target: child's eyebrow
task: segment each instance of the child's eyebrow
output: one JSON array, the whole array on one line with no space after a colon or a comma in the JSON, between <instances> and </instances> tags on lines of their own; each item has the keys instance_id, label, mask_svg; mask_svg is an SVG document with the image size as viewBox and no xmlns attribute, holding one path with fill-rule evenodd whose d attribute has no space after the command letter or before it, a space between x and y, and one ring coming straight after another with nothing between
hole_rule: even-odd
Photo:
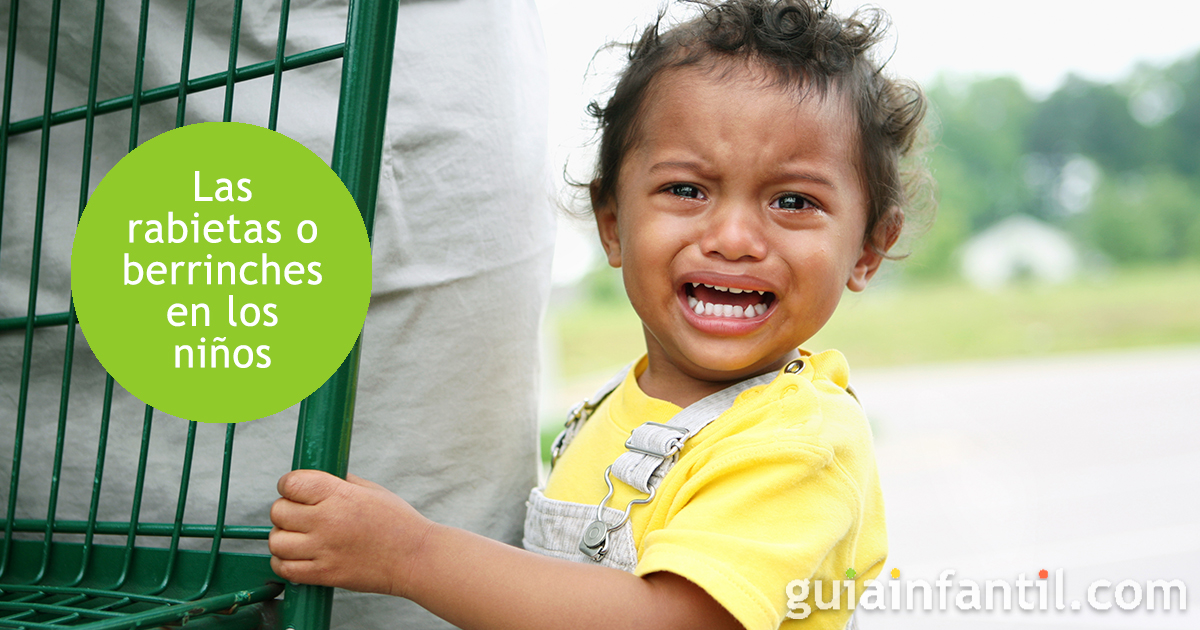
<instances>
[{"instance_id":1,"label":"child's eyebrow","mask_svg":"<svg viewBox=\"0 0 1200 630\"><path fill-rule=\"evenodd\" d=\"M805 181L821 185L835 191L837 190L837 186L830 180L818 174L809 172L799 171L784 171L779 174L779 180L793 181L796 180Z\"/></svg>"},{"instance_id":2,"label":"child's eyebrow","mask_svg":"<svg viewBox=\"0 0 1200 630\"><path fill-rule=\"evenodd\" d=\"M708 170L706 165L698 162L684 161L666 161L659 162L650 167L647 171L652 173L659 170L670 169L677 169L688 170L703 174Z\"/></svg>"}]
</instances>

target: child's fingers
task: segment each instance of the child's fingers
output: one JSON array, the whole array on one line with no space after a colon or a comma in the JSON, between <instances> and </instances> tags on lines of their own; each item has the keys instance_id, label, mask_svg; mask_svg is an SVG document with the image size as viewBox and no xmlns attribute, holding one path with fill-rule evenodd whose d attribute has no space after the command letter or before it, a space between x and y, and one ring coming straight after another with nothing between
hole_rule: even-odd
<instances>
[{"instance_id":1,"label":"child's fingers","mask_svg":"<svg viewBox=\"0 0 1200 630\"><path fill-rule=\"evenodd\" d=\"M281 496L295 502L310 505L314 505L324 500L336 492L337 485L345 482L331 474L315 470L294 470L282 476L277 485L277 490Z\"/></svg>"},{"instance_id":2,"label":"child's fingers","mask_svg":"<svg viewBox=\"0 0 1200 630\"><path fill-rule=\"evenodd\" d=\"M276 527L270 532L268 541L270 553L281 560L313 560L314 556L307 535L302 533L283 530Z\"/></svg>"},{"instance_id":3,"label":"child's fingers","mask_svg":"<svg viewBox=\"0 0 1200 630\"><path fill-rule=\"evenodd\" d=\"M306 532L311 531L313 522L312 506L295 502L285 498L280 498L273 503L270 509L270 520L278 529L296 532Z\"/></svg>"},{"instance_id":4,"label":"child's fingers","mask_svg":"<svg viewBox=\"0 0 1200 630\"><path fill-rule=\"evenodd\" d=\"M315 562L311 560L285 560L273 555L270 560L270 564L274 573L281 578L291 582L305 584L315 584L314 577L316 573L315 568Z\"/></svg>"}]
</instances>

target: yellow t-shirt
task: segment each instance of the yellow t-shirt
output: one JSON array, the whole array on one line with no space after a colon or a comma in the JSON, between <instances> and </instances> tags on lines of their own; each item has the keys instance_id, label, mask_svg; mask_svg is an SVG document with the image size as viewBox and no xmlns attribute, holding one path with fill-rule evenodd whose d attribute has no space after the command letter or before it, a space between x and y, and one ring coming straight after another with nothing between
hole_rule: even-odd
<instances>
[{"instance_id":1,"label":"yellow t-shirt","mask_svg":"<svg viewBox=\"0 0 1200 630\"><path fill-rule=\"evenodd\" d=\"M704 589L749 630L843 628L852 612L847 596L852 568L855 598L863 593L863 582L880 574L887 551L883 506L869 426L857 401L846 391L849 370L841 353L829 351L803 358L807 364L800 374L781 373L771 383L742 392L730 409L687 441L678 461L663 480L652 503L633 507L630 520L638 557L635 575L666 571L683 576ZM646 396L636 382L647 364L644 357L590 418L558 460L544 490L547 498L596 505L607 492L602 471L625 451L624 443L634 428L647 421L664 423L681 410L674 404ZM809 578L808 617L802 620L789 619L788 583ZM619 509L644 494L614 478L615 493L607 505ZM841 581L840 606L825 611L816 607L816 580L821 580L822 602L834 602L834 580ZM797 615L803 611L794 600L791 608Z\"/></svg>"}]
</instances>

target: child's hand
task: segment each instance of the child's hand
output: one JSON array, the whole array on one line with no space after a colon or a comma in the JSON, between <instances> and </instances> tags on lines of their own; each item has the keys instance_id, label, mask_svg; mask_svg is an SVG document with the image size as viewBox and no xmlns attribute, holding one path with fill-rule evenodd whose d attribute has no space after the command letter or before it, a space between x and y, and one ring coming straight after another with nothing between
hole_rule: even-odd
<instances>
[{"instance_id":1,"label":"child's hand","mask_svg":"<svg viewBox=\"0 0 1200 630\"><path fill-rule=\"evenodd\" d=\"M378 484L350 475L344 480L330 474L313 470L297 470L285 474L277 485L282 497L273 504L270 514L275 527L270 534L271 567L278 576L294 582L339 587L352 590L405 596L412 559L434 523L423 517L402 499Z\"/></svg>"},{"instance_id":2,"label":"child's hand","mask_svg":"<svg viewBox=\"0 0 1200 630\"><path fill-rule=\"evenodd\" d=\"M270 534L271 566L278 575L290 581L407 597L458 627L470 629L631 628L742 628L738 621L697 585L678 575L660 571L643 578L611 568L541 556L459 529L437 525L417 513L410 505L383 487L351 475L345 481L323 472L302 469L284 475L277 486L282 496L272 507L271 518L276 527Z\"/></svg>"}]
</instances>

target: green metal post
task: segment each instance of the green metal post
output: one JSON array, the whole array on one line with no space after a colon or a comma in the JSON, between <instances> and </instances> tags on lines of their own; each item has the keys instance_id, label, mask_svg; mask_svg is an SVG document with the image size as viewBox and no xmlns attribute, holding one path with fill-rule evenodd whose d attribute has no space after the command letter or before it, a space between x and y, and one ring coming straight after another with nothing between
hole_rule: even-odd
<instances>
[{"instance_id":1,"label":"green metal post","mask_svg":"<svg viewBox=\"0 0 1200 630\"><path fill-rule=\"evenodd\" d=\"M332 166L357 202L369 236L373 231L373 221L380 166L398 8L397 0L357 0L350 3L340 100ZM297 437L300 468L316 468L344 477L347 471L361 337L334 376L308 398L303 408ZM306 630L310 623L325 628L331 615L332 588L290 585L285 594L283 620L285 629Z\"/></svg>"}]
</instances>

